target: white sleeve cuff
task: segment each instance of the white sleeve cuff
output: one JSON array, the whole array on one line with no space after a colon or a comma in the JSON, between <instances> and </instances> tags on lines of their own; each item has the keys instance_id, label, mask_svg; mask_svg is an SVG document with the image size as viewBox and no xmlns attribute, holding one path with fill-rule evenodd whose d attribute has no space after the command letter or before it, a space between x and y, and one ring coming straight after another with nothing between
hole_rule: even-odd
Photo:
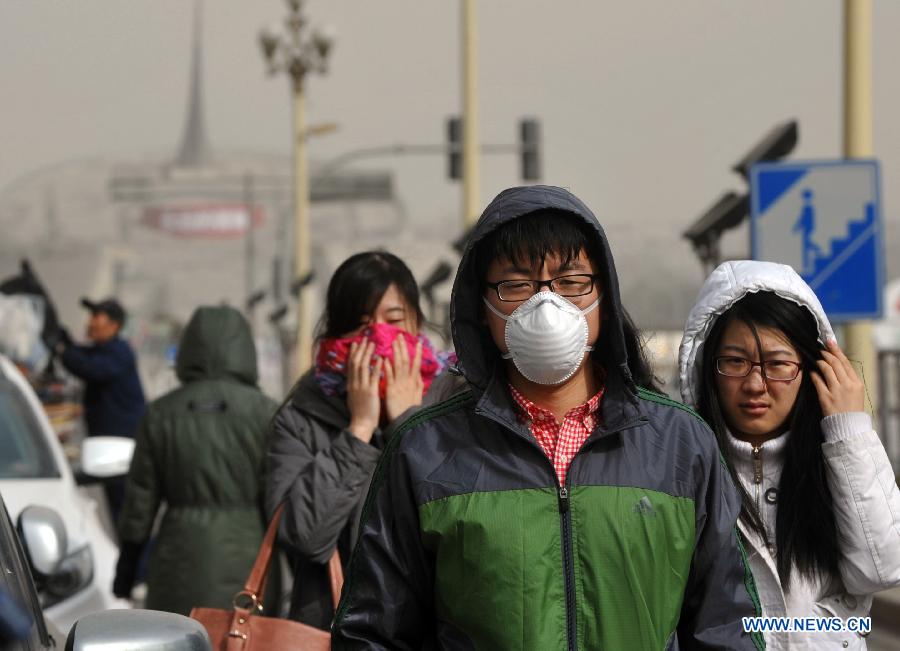
<instances>
[{"instance_id":1,"label":"white sleeve cuff","mask_svg":"<svg viewBox=\"0 0 900 651\"><path fill-rule=\"evenodd\" d=\"M844 412L831 415L822 419L821 424L825 442L831 442L850 439L859 437L868 432L873 430L872 420L867 412Z\"/></svg>"}]
</instances>

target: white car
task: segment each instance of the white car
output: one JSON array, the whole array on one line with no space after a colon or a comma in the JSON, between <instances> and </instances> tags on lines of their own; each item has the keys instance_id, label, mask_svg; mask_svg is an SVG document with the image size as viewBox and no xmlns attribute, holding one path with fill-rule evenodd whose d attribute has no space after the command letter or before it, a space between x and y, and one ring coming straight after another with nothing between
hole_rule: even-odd
<instances>
[{"instance_id":1,"label":"white car","mask_svg":"<svg viewBox=\"0 0 900 651\"><path fill-rule=\"evenodd\" d=\"M112 608L131 608L130 602L115 598L111 592L119 548L101 522L97 503L75 480L60 443L33 390L17 368L5 357L0 354L0 489L14 523L22 510L31 505L47 506L61 515L68 535L65 558L42 588L40 596L46 617L61 631L67 632L78 619L87 614Z\"/></svg>"},{"instance_id":2,"label":"white car","mask_svg":"<svg viewBox=\"0 0 900 651\"><path fill-rule=\"evenodd\" d=\"M213 651L208 632L201 623L178 614L146 610L109 610L87 615L79 619L66 636L45 620L33 578L43 582L56 573L65 558L68 537L63 520L55 510L41 506L29 506L20 514L17 528L12 527L3 499L0 494L0 594L4 595L4 604L0 611L0 645L4 651L60 651L63 647L68 651ZM107 463L113 458L112 447L107 447ZM120 442L112 446L119 446L118 457L124 449Z\"/></svg>"}]
</instances>

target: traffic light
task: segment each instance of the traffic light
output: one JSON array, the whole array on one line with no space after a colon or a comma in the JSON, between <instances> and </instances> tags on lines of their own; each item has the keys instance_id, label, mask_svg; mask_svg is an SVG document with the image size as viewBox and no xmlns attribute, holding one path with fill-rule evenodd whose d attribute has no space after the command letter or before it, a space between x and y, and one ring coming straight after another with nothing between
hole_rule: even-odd
<instances>
[{"instance_id":1,"label":"traffic light","mask_svg":"<svg viewBox=\"0 0 900 651\"><path fill-rule=\"evenodd\" d=\"M521 178L525 181L541 181L541 135L540 122L535 118L522 118L519 123L519 139L516 145L485 145L481 146L481 152L495 153L518 152L520 156L521 166ZM458 117L448 117L446 123L446 143L445 147L448 157L448 177L452 180L461 180L463 175L462 134L463 127L462 119Z\"/></svg>"},{"instance_id":2,"label":"traffic light","mask_svg":"<svg viewBox=\"0 0 900 651\"><path fill-rule=\"evenodd\" d=\"M462 122L460 117L451 117L447 119L447 141L448 163L448 175L451 180L460 180L462 177Z\"/></svg>"},{"instance_id":3,"label":"traffic light","mask_svg":"<svg viewBox=\"0 0 900 651\"><path fill-rule=\"evenodd\" d=\"M539 181L541 177L540 144L540 122L534 118L525 118L520 120L520 143L521 165L521 178L525 181Z\"/></svg>"}]
</instances>

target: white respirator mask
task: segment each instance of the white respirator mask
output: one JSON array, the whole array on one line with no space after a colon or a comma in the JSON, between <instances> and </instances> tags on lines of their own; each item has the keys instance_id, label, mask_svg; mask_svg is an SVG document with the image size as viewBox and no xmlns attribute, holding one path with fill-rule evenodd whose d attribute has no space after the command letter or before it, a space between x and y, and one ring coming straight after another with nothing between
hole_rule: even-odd
<instances>
[{"instance_id":1,"label":"white respirator mask","mask_svg":"<svg viewBox=\"0 0 900 651\"><path fill-rule=\"evenodd\" d=\"M582 363L585 354L594 349L588 343L589 330L586 316L599 305L603 293L583 311L570 301L551 291L539 291L508 315L501 313L484 297L484 302L491 311L506 322L505 331L505 342L509 352L502 355L502 359L511 359L518 370L529 381L544 385L556 385L564 382L574 375Z\"/></svg>"}]
</instances>

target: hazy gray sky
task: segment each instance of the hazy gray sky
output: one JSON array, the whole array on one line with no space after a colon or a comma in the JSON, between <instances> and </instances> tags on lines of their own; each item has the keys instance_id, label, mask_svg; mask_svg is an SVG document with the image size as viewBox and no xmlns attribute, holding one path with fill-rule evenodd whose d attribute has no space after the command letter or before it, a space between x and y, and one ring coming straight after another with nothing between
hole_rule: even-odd
<instances>
[{"instance_id":1,"label":"hazy gray sky","mask_svg":"<svg viewBox=\"0 0 900 651\"><path fill-rule=\"evenodd\" d=\"M774 124L792 117L801 120L801 143L793 158L831 157L841 154L841 2L834 0L759 1L755 0L567 0L493 0L478 2L481 131L483 142L512 142L519 116L537 115L543 122L546 182L567 186L582 197L608 226L614 251L626 264L690 254L678 234L725 189L743 187L729 167ZM62 159L102 154L125 158L146 153L174 151L184 125L192 8L189 0L82 0L65 3L48 0L0 0L0 190L24 172ZM338 121L341 131L314 141L311 153L322 160L355 148L392 143L437 143L443 138L444 120L459 104L459 3L452 0L309 0L307 12L315 24L334 24L339 38L328 76L309 82L310 121ZM277 0L207 0L203 9L208 133L216 147L288 152L290 121L287 80L266 78L255 38L260 27L283 19L284 3ZM900 1L875 1L875 138L877 155L882 159L888 221L900 172L900 95L894 62L900 59ZM454 226L459 220L459 186L447 181L443 157L372 161L371 165L395 170L397 186L415 220ZM482 202L518 180L518 160L511 156L490 156L483 161ZM637 228L644 233L646 246L632 235ZM616 247L617 240L629 243L626 252Z\"/></svg>"}]
</instances>

